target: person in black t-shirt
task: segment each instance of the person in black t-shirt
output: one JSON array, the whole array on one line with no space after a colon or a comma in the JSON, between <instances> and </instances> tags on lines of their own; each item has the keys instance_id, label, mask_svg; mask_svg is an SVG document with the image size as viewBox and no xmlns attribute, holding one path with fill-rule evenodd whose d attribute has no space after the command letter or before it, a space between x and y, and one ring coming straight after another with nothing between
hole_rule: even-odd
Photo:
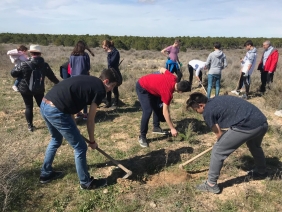
<instances>
[{"instance_id":1,"label":"person in black t-shirt","mask_svg":"<svg viewBox=\"0 0 282 212\"><path fill-rule=\"evenodd\" d=\"M191 107L196 112L203 115L205 121L215 134L217 138L217 141L214 145L212 151L209 172L207 181L196 188L201 191L206 191L214 193L220 193L220 189L217 183L224 160L233 152L243 144L246 143L255 161L255 169L249 171L247 175L253 178L262 179L267 177L265 157L261 145L264 136L268 128L267 120L263 113L254 105L240 98L232 96L219 96L209 99L201 93L195 92L189 96L191 97L186 101L187 109ZM225 133L222 132L221 128L229 128Z\"/></svg>"},{"instance_id":2,"label":"person in black t-shirt","mask_svg":"<svg viewBox=\"0 0 282 212\"><path fill-rule=\"evenodd\" d=\"M119 83L119 78L115 70L111 69L104 69L99 78L92 76L83 75L63 80L51 89L44 97L41 104L41 113L48 127L51 136L51 140L47 148L42 168L41 167L40 183L44 184L61 176L63 172L57 171L53 171L52 164L57 150L60 146L64 137L75 150L75 163L77 172L80 182L80 187L83 189L92 189L106 185L107 180L103 179L97 180L90 176L87 167L86 156L87 146L76 125L73 115L82 110L85 105L90 105L89 116L87 120L87 128L90 142L89 145L93 150L98 147L94 137L94 133L95 117L98 105L102 102L102 99L106 96L106 92L110 91Z\"/></svg>"}]
</instances>

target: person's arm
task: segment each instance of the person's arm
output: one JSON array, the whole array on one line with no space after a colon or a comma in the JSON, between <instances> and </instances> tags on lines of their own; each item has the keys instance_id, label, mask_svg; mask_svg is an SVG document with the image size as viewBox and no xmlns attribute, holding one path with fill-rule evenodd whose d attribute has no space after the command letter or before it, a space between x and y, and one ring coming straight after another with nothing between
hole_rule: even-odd
<instances>
[{"instance_id":1,"label":"person's arm","mask_svg":"<svg viewBox=\"0 0 282 212\"><path fill-rule=\"evenodd\" d=\"M159 72L162 74L166 73L164 72L167 71L167 69L162 67L163 68L160 68Z\"/></svg>"},{"instance_id":2,"label":"person's arm","mask_svg":"<svg viewBox=\"0 0 282 212\"><path fill-rule=\"evenodd\" d=\"M169 57L169 50L167 50L171 47L167 47L162 50L161 51L161 52L164 56Z\"/></svg>"},{"instance_id":3,"label":"person's arm","mask_svg":"<svg viewBox=\"0 0 282 212\"><path fill-rule=\"evenodd\" d=\"M89 137L89 142L90 140L89 146L93 149L97 148L98 146L98 145L95 140L94 136L95 126L95 118L97 110L97 104L93 102L92 102L90 106L89 112L87 120L87 129Z\"/></svg>"},{"instance_id":4,"label":"person's arm","mask_svg":"<svg viewBox=\"0 0 282 212\"><path fill-rule=\"evenodd\" d=\"M11 76L15 78L19 77L21 74L21 69L22 63L19 64L12 69L11 72Z\"/></svg>"},{"instance_id":5,"label":"person's arm","mask_svg":"<svg viewBox=\"0 0 282 212\"><path fill-rule=\"evenodd\" d=\"M224 65L223 63L223 68L226 68L228 64L227 61L225 54L223 60Z\"/></svg>"},{"instance_id":6,"label":"person's arm","mask_svg":"<svg viewBox=\"0 0 282 212\"><path fill-rule=\"evenodd\" d=\"M208 69L206 68L210 67L211 61L211 55L210 53L206 61L205 65L205 69Z\"/></svg>"},{"instance_id":7,"label":"person's arm","mask_svg":"<svg viewBox=\"0 0 282 212\"><path fill-rule=\"evenodd\" d=\"M212 130L215 134L218 140L221 136L222 134L222 132L218 124L216 124L212 126Z\"/></svg>"},{"instance_id":8,"label":"person's arm","mask_svg":"<svg viewBox=\"0 0 282 212\"><path fill-rule=\"evenodd\" d=\"M204 69L202 68L198 65L198 66L195 72L195 76L198 80L200 83L201 81L200 79L199 76L201 69Z\"/></svg>"},{"instance_id":9,"label":"person's arm","mask_svg":"<svg viewBox=\"0 0 282 212\"><path fill-rule=\"evenodd\" d=\"M90 54L94 57L95 56L93 52L92 52L88 46L85 48L85 49L89 51Z\"/></svg>"},{"instance_id":10,"label":"person's arm","mask_svg":"<svg viewBox=\"0 0 282 212\"><path fill-rule=\"evenodd\" d=\"M268 71L269 73L273 73L277 66L279 56L278 51L276 51L272 53L272 62Z\"/></svg>"},{"instance_id":11,"label":"person's arm","mask_svg":"<svg viewBox=\"0 0 282 212\"><path fill-rule=\"evenodd\" d=\"M174 127L172 122L171 119L169 111L169 105L168 105L164 103L163 104L163 114L166 121L171 131L172 136L177 136L178 132L177 131Z\"/></svg>"},{"instance_id":12,"label":"person's arm","mask_svg":"<svg viewBox=\"0 0 282 212\"><path fill-rule=\"evenodd\" d=\"M46 74L47 78L55 84L59 83L59 81L50 67L47 63L45 63L46 65L45 69L46 67Z\"/></svg>"}]
</instances>

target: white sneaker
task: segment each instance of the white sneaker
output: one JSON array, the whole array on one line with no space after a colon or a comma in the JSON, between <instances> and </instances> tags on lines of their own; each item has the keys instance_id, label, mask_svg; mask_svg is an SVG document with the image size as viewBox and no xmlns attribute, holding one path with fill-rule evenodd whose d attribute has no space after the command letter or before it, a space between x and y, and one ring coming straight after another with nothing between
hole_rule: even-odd
<instances>
[{"instance_id":1,"label":"white sneaker","mask_svg":"<svg viewBox=\"0 0 282 212\"><path fill-rule=\"evenodd\" d=\"M238 95L241 93L236 90L232 90L231 93Z\"/></svg>"},{"instance_id":2,"label":"white sneaker","mask_svg":"<svg viewBox=\"0 0 282 212\"><path fill-rule=\"evenodd\" d=\"M280 117L282 117L282 110L278 110L273 114Z\"/></svg>"},{"instance_id":3,"label":"white sneaker","mask_svg":"<svg viewBox=\"0 0 282 212\"><path fill-rule=\"evenodd\" d=\"M12 88L14 91L19 92L18 87L14 85L13 84Z\"/></svg>"}]
</instances>

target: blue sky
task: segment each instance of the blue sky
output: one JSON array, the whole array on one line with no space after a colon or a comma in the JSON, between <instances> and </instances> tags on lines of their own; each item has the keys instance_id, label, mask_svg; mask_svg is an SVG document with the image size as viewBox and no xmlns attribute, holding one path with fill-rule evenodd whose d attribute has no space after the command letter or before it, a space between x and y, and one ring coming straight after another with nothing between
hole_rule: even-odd
<instances>
[{"instance_id":1,"label":"blue sky","mask_svg":"<svg viewBox=\"0 0 282 212\"><path fill-rule=\"evenodd\" d=\"M23 33L71 34L88 34L93 35L98 34L121 35L148 36L163 36L167 37L188 36L200 36L204 37L209 36L213 37L217 36L234 37L282 37L282 29L281 25L282 21L282 0L177 0L67 0L0 0L0 32Z\"/></svg>"}]
</instances>

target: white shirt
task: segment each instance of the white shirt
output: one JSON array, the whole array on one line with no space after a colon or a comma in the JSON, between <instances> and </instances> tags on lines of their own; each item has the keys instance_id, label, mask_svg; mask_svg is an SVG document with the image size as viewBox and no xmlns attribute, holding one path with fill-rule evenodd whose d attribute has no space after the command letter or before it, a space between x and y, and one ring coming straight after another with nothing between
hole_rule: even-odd
<instances>
[{"instance_id":1,"label":"white shirt","mask_svg":"<svg viewBox=\"0 0 282 212\"><path fill-rule=\"evenodd\" d=\"M201 71L203 70L206 64L205 62L198 60L190 60L188 64L193 67L194 70L196 70L195 75L198 76L199 76L200 72Z\"/></svg>"}]
</instances>

